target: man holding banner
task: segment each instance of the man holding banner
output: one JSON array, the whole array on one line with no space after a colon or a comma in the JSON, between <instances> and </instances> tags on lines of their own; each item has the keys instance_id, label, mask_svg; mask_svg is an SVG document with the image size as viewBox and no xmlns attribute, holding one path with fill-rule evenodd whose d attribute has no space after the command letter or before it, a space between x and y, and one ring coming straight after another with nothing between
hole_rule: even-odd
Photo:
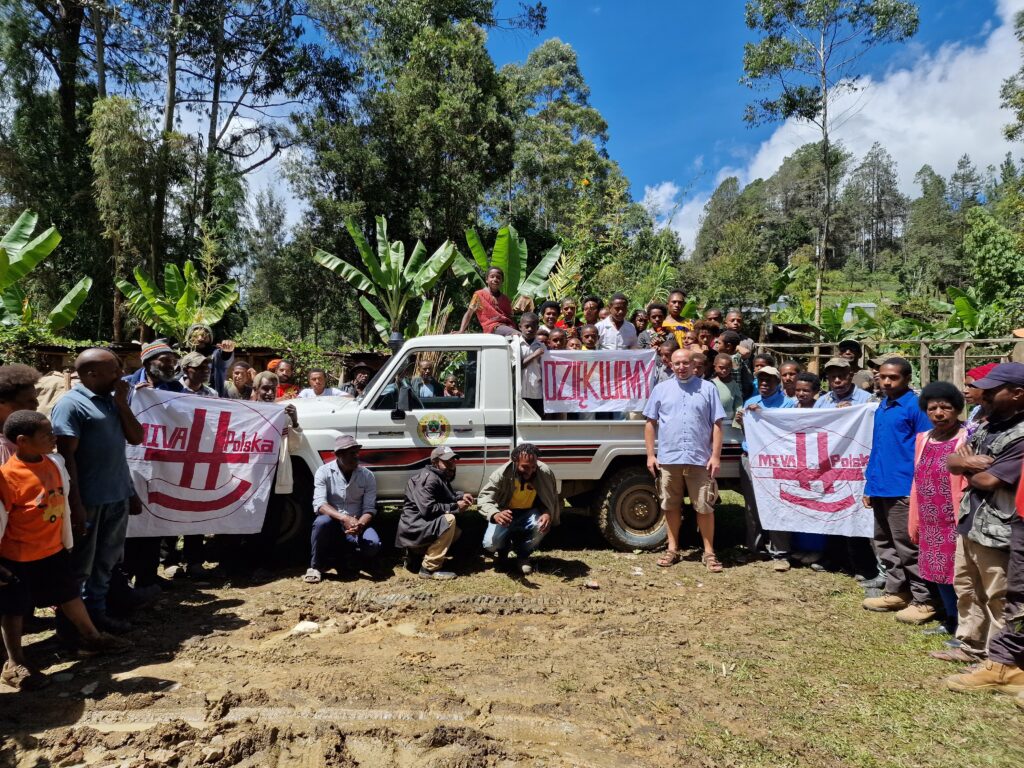
<instances>
[{"instance_id":1,"label":"man holding banner","mask_svg":"<svg viewBox=\"0 0 1024 768\"><path fill-rule=\"evenodd\" d=\"M693 351L679 348L672 355L671 361L675 379L662 382L654 388L643 412L646 419L645 434L648 468L658 481L661 503L667 526L668 550L657 562L659 566L667 567L679 562L681 558L678 541L682 515L681 511L685 489L697 514L697 524L702 538L704 551L702 561L711 573L722 572L722 566L714 551L714 505L718 497L716 477L719 471L725 414L715 385L693 375Z\"/></svg>"}]
</instances>

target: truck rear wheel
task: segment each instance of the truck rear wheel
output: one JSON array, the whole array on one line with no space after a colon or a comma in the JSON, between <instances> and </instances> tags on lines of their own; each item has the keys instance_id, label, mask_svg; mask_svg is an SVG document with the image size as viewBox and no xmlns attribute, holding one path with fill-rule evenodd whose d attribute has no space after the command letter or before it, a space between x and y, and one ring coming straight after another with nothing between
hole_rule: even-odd
<instances>
[{"instance_id":1,"label":"truck rear wheel","mask_svg":"<svg viewBox=\"0 0 1024 768\"><path fill-rule=\"evenodd\" d=\"M598 527L605 538L614 548L624 551L657 549L665 544L667 535L664 517L657 498L654 480L646 468L630 467L616 472L605 485L600 494L597 506Z\"/></svg>"}]
</instances>

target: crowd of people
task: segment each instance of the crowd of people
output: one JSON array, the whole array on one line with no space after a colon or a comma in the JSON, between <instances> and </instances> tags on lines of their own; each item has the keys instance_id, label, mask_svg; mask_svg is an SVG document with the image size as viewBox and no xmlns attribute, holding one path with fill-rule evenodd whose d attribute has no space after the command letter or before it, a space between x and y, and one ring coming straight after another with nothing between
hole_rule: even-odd
<instances>
[{"instance_id":1,"label":"crowd of people","mask_svg":"<svg viewBox=\"0 0 1024 768\"><path fill-rule=\"evenodd\" d=\"M740 478L746 513L746 556L768 555L776 572L788 571L795 561L817 570L843 570L853 574L866 591L863 607L914 625L937 623L924 631L946 637L947 649L931 653L936 659L972 665L946 681L950 690L996 690L1017 695L1024 709L1024 573L1024 363L993 363L970 370L962 386L937 381L914 392L912 365L900 356L884 356L865 361L860 343L844 340L822 368L823 379L794 360L777 361L768 353L755 354L753 341L744 335L742 311L709 308L699 321L682 318L686 293L673 290L665 304L655 302L626 316L630 300L618 293L605 305L601 297L584 296L582 319L575 299L542 303L537 313L524 312L516 327L507 298L500 294L502 272L492 267L486 287L475 294L458 332L465 332L474 314L484 332L511 336L520 349L523 397L543 418L558 418L544 413L540 369L544 350L655 349L663 364L643 414L649 468L656 480L667 528L668 548L657 564L668 568L682 559L679 544L684 496L690 499L703 549L702 562L712 574L724 569L714 549L714 510L718 495L716 481L726 429L742 429L744 415L766 408L836 409L875 401L872 450L865 475L864 505L874 512L873 538L822 536L763 530L744 440Z\"/></svg>"},{"instance_id":2,"label":"crowd of people","mask_svg":"<svg viewBox=\"0 0 1024 768\"><path fill-rule=\"evenodd\" d=\"M748 533L736 561L767 557L779 574L796 564L853 574L865 589L864 607L944 637L947 647L934 657L971 666L946 681L953 691L995 690L1024 695L1024 493L1019 482L1024 455L1024 363L993 363L970 371L962 387L939 381L914 392L912 364L898 356L877 358L860 367L863 352L857 341L844 341L817 376L795 361L756 352L740 311L709 309L699 321L680 318L687 297L680 291L629 315L627 296L583 297L581 318L576 301L548 302L514 320L499 270L490 270L487 287L477 292L457 332L466 332L474 316L485 332L503 335L521 352L522 396L543 414L539 362L546 349L653 349L661 359L658 380L642 413L648 461L667 526L668 548L656 561L666 569L680 562L684 501L694 510L703 566L713 574L725 568L715 549L715 518L722 447L729 430L740 436L747 415L768 407L832 409L877 402L863 504L874 512L873 538L824 537L763 529L744 442L741 478ZM20 648L23 622L36 606L56 606L58 638L83 654L119 651L132 627L113 606L135 607L158 595L167 577L208 575L207 563L236 572L272 562L281 506L293 490L289 452L303 433L292 399L362 394L371 372L362 369L342 388L331 387L324 370L308 371L308 387L299 387L292 362L282 358L260 373L234 357L234 343L214 344L211 329L199 326L191 331L185 351L162 339L142 346L140 370L126 377L110 350L88 349L76 361L77 384L54 404L49 418L37 411L39 372L24 365L0 366L0 610L6 659L0 681L24 690L46 684ZM188 394L284 403L289 422L262 531L222 543L191 535L182 541L125 537L128 517L141 511L124 458L126 445L142 442L142 428L130 408L133 394L145 387ZM487 522L481 546L498 568L531 574L531 554L556 524L562 507L555 474L534 445L520 444L486 482L478 497L454 489L459 454L443 444L409 481L394 543L420 578L443 580L457 578L448 565L452 546L459 536L458 515L475 507ZM315 472L310 564L302 579L318 585L330 569L376 569L384 545L376 528L376 478L359 460L360 445L352 435L340 435L333 459ZM443 392L459 385L421 368L415 386Z\"/></svg>"}]
</instances>

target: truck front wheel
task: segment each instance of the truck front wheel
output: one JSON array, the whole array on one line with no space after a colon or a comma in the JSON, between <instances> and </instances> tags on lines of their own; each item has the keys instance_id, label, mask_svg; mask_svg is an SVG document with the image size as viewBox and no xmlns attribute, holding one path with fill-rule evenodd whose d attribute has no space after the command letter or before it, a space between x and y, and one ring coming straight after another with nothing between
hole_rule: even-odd
<instances>
[{"instance_id":1,"label":"truck front wheel","mask_svg":"<svg viewBox=\"0 0 1024 768\"><path fill-rule=\"evenodd\" d=\"M596 509L599 529L607 541L615 548L623 551L642 550L654 550L664 545L667 537L664 517L657 498L654 480L646 468L630 467L616 472L605 484L599 496Z\"/></svg>"}]
</instances>

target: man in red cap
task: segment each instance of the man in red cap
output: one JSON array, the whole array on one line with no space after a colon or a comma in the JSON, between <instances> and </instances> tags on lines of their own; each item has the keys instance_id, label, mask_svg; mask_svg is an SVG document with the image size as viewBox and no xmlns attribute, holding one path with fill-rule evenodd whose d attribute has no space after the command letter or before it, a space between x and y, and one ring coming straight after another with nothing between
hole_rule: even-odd
<instances>
[{"instance_id":1,"label":"man in red cap","mask_svg":"<svg viewBox=\"0 0 1024 768\"><path fill-rule=\"evenodd\" d=\"M1006 363L995 366L985 377L973 383L981 391L990 414L987 422L947 460L950 472L967 476L969 488L961 504L955 583L958 597L959 626L956 634L966 655L984 662L972 671L947 678L946 684L953 691L996 691L1012 694L1024 692L1024 573L1024 534L1015 501L1024 459L1024 363Z\"/></svg>"}]
</instances>

